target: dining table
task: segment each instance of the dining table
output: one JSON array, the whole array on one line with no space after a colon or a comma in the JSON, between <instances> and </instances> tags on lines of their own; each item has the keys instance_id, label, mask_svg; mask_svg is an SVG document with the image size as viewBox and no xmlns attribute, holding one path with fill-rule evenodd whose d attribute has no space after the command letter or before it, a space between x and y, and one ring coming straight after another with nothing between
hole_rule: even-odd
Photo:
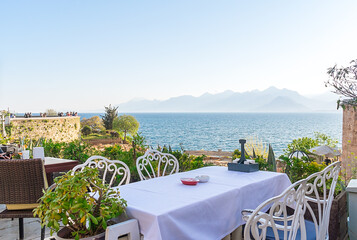
<instances>
[{"instance_id":1,"label":"dining table","mask_svg":"<svg viewBox=\"0 0 357 240\"><path fill-rule=\"evenodd\" d=\"M116 187L120 192L121 197L127 201L126 213L129 217L137 219L139 223L139 229L145 240L220 240L243 224L241 211L245 209L254 209L266 200L283 192L291 183L287 175L283 173L260 171L248 173L235 171L229 171L227 167L221 166L209 166L193 170L155 178ZM180 178L193 178L206 174L210 178L207 182L194 185L183 185Z\"/></svg>"},{"instance_id":2,"label":"dining table","mask_svg":"<svg viewBox=\"0 0 357 240\"><path fill-rule=\"evenodd\" d=\"M49 157L44 157L44 166L46 174L47 179L49 184L52 184L53 180L53 173L56 172L64 172L68 171L72 169L80 163L76 160L63 159L59 158Z\"/></svg>"}]
</instances>

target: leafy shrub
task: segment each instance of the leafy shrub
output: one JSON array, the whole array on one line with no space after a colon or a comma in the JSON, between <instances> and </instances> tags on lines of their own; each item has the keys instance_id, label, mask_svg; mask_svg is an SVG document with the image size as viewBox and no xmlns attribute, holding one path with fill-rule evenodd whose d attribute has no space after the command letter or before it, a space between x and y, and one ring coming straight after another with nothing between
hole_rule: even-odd
<instances>
[{"instance_id":1,"label":"leafy shrub","mask_svg":"<svg viewBox=\"0 0 357 240\"><path fill-rule=\"evenodd\" d=\"M294 158L290 159L287 157L282 156L279 158L283 161L285 166L283 170L288 176L290 179L292 183L305 178L309 176L314 173L321 171L326 167L325 163L321 164L316 163L318 162L312 161L307 161L307 159L302 159Z\"/></svg>"},{"instance_id":2,"label":"leafy shrub","mask_svg":"<svg viewBox=\"0 0 357 240\"><path fill-rule=\"evenodd\" d=\"M169 152L168 150L172 148L169 147L168 149L166 146L164 146L162 152L166 152L171 154L174 156L175 156L179 163L179 172L189 171L192 170L203 167L212 165L213 164L208 164L203 161L205 157L204 155L198 156L196 156L190 155L179 150L177 150Z\"/></svg>"},{"instance_id":3,"label":"leafy shrub","mask_svg":"<svg viewBox=\"0 0 357 240\"><path fill-rule=\"evenodd\" d=\"M41 203L34 211L34 215L38 216L41 220L41 225L51 227L51 233L59 230L61 222L71 230L72 236L76 239L88 236L92 236L104 232L107 226L107 221L118 216L123 213L126 206L126 201L120 198L119 191L112 189L107 185L103 185L102 180L98 177L99 171L95 168L85 167L82 171L78 171L73 176L71 171L62 176L55 179L56 189L48 189L41 198ZM91 193L87 189L91 189L99 194L97 198L93 198Z\"/></svg>"},{"instance_id":4,"label":"leafy shrub","mask_svg":"<svg viewBox=\"0 0 357 240\"><path fill-rule=\"evenodd\" d=\"M134 136L137 132L139 128L139 123L134 116L124 114L113 120L113 128L124 133L124 141L126 141L126 138L128 133L132 135L130 136Z\"/></svg>"},{"instance_id":5,"label":"leafy shrub","mask_svg":"<svg viewBox=\"0 0 357 240\"><path fill-rule=\"evenodd\" d=\"M53 157L60 158L62 155L62 151L64 147L66 144L62 142L53 142L52 139L46 140L46 139L42 141L42 145L44 148L44 150L45 156L49 157Z\"/></svg>"},{"instance_id":6,"label":"leafy shrub","mask_svg":"<svg viewBox=\"0 0 357 240\"><path fill-rule=\"evenodd\" d=\"M105 157L112 160L118 160L122 161L127 164L129 168L131 173L131 182L135 182L140 180L136 166L136 161L133 157L134 153L133 152L133 148L128 151L123 151L121 147L122 146L115 144L117 145L109 146L111 147L106 147L103 152L98 152L97 154ZM144 154L141 152L137 152L137 157L141 156Z\"/></svg>"},{"instance_id":7,"label":"leafy shrub","mask_svg":"<svg viewBox=\"0 0 357 240\"><path fill-rule=\"evenodd\" d=\"M92 131L91 127L87 126L86 124L82 129L81 131L84 136L87 136L92 133Z\"/></svg>"},{"instance_id":8,"label":"leafy shrub","mask_svg":"<svg viewBox=\"0 0 357 240\"><path fill-rule=\"evenodd\" d=\"M112 138L119 138L120 137L119 133L115 131L111 131L110 134Z\"/></svg>"},{"instance_id":9,"label":"leafy shrub","mask_svg":"<svg viewBox=\"0 0 357 240\"><path fill-rule=\"evenodd\" d=\"M338 142L338 141L327 135L323 133L318 132L314 132L314 138L305 137L292 140L292 142L291 143L287 145L287 147L284 151L285 154L288 155L294 151L302 151L306 153L309 153L311 148L321 145L327 145L331 147L335 147Z\"/></svg>"},{"instance_id":10,"label":"leafy shrub","mask_svg":"<svg viewBox=\"0 0 357 240\"><path fill-rule=\"evenodd\" d=\"M103 130L105 130L102 119L98 116L94 116L88 119L84 118L81 121L81 125L85 126L86 125L90 127L91 127L93 133L98 133L102 131Z\"/></svg>"},{"instance_id":11,"label":"leafy shrub","mask_svg":"<svg viewBox=\"0 0 357 240\"><path fill-rule=\"evenodd\" d=\"M203 155L199 156L195 156L187 154L188 153L183 153L181 157L178 159L179 163L179 171L181 172L188 171L203 167L211 165L212 164L207 164L203 162L203 159L206 157Z\"/></svg>"},{"instance_id":12,"label":"leafy shrub","mask_svg":"<svg viewBox=\"0 0 357 240\"><path fill-rule=\"evenodd\" d=\"M89 144L83 141L77 141L74 141L67 144L66 145L64 149L62 154L65 159L77 160L83 163L93 154L94 150Z\"/></svg>"}]
</instances>

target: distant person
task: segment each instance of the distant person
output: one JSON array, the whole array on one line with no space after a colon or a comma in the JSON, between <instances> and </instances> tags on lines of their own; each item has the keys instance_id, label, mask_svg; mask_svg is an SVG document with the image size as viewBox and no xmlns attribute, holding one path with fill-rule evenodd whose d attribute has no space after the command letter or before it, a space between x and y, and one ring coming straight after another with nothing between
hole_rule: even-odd
<instances>
[{"instance_id":1,"label":"distant person","mask_svg":"<svg viewBox=\"0 0 357 240\"><path fill-rule=\"evenodd\" d=\"M330 164L331 164L331 160L327 157L326 158L324 161L327 166Z\"/></svg>"}]
</instances>

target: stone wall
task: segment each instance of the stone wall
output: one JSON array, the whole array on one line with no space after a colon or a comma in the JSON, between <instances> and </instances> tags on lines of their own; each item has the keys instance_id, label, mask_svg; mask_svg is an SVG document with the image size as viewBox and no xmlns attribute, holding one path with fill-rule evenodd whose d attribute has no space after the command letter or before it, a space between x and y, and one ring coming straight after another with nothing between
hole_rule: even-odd
<instances>
[{"instance_id":1,"label":"stone wall","mask_svg":"<svg viewBox=\"0 0 357 240\"><path fill-rule=\"evenodd\" d=\"M42 137L47 139L51 139L56 142L70 142L79 139L80 135L80 116L74 117L43 117L21 118L10 118L11 134L10 138L16 139L22 137L34 139L38 139Z\"/></svg>"},{"instance_id":2,"label":"stone wall","mask_svg":"<svg viewBox=\"0 0 357 240\"><path fill-rule=\"evenodd\" d=\"M357 165L357 109L353 106L345 105L343 112L343 122L342 145L342 160L341 158L343 168L348 177L349 177L355 173Z\"/></svg>"}]
</instances>

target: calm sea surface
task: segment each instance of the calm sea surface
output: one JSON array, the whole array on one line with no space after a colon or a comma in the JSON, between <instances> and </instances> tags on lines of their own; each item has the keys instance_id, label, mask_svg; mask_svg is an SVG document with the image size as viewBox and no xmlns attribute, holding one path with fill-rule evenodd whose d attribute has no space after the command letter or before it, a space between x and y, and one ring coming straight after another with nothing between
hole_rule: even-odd
<instances>
[{"instance_id":1,"label":"calm sea surface","mask_svg":"<svg viewBox=\"0 0 357 240\"><path fill-rule=\"evenodd\" d=\"M315 131L324 133L338 140L341 145L342 138L342 113L336 113L131 113L140 123L140 131L147 141L147 144L155 147L158 145L170 145L174 149L179 149L181 142L185 150L214 150L221 149L224 151L232 151L240 147L238 140L242 138L257 138L264 143L270 143L272 146L276 155L279 156L290 142L295 138L306 137L313 137ZM103 113L80 113L81 118L88 118L97 115L103 115Z\"/></svg>"}]
</instances>

